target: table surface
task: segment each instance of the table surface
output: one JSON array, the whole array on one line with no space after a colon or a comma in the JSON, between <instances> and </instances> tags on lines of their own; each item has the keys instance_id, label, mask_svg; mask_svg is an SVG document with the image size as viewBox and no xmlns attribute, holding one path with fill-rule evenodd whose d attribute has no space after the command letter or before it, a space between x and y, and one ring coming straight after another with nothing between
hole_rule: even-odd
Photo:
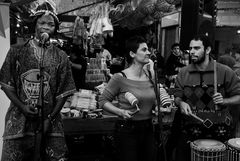
<instances>
[{"instance_id":1,"label":"table surface","mask_svg":"<svg viewBox=\"0 0 240 161\"><path fill-rule=\"evenodd\" d=\"M65 135L76 135L95 134L111 134L114 132L115 128L115 123L118 119L119 121L119 117L112 115L103 115L103 117L101 118L89 118L71 117L63 118L64 131ZM165 126L170 127L172 123L173 119L173 115L164 115L163 118L163 126ZM155 123L157 123L157 120L155 120ZM154 118L157 119L157 117Z\"/></svg>"},{"instance_id":2,"label":"table surface","mask_svg":"<svg viewBox=\"0 0 240 161\"><path fill-rule=\"evenodd\" d=\"M113 133L115 128L115 123L118 119L118 117L114 116L104 116L101 118L85 118L85 119L78 117L63 118L64 131L65 135L75 135L93 134L102 134Z\"/></svg>"}]
</instances>

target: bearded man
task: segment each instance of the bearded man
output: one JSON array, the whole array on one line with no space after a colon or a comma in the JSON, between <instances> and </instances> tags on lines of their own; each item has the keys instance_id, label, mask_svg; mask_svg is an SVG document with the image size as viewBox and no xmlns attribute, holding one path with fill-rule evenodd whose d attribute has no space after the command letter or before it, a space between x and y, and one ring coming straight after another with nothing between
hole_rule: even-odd
<instances>
[{"instance_id":1,"label":"bearded man","mask_svg":"<svg viewBox=\"0 0 240 161\"><path fill-rule=\"evenodd\" d=\"M177 137L176 148L176 161L190 161L190 145L189 143L197 139L212 139L219 140L223 142L231 138L233 134L232 118L228 109L232 107L237 107L232 105L240 104L240 82L233 70L226 66L214 61L210 55L212 50L211 44L207 36L203 35L197 35L190 42L189 48L191 60L191 64L181 69L176 79L176 85L175 102L179 109L175 116L176 120L173 121L180 123ZM217 91L214 90L214 66L216 67L217 81ZM206 122L204 123L193 117L194 114Z\"/></svg>"}]
</instances>

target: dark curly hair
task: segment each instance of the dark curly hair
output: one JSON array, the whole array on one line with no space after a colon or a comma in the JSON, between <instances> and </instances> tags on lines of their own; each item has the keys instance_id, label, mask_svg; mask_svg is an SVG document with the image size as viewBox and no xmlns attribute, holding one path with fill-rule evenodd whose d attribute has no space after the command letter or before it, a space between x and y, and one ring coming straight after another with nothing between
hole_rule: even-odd
<instances>
[{"instance_id":1,"label":"dark curly hair","mask_svg":"<svg viewBox=\"0 0 240 161\"><path fill-rule=\"evenodd\" d=\"M180 46L180 44L179 43L174 43L171 47L172 51L176 46Z\"/></svg>"},{"instance_id":2,"label":"dark curly hair","mask_svg":"<svg viewBox=\"0 0 240 161\"><path fill-rule=\"evenodd\" d=\"M130 53L129 55L130 51L134 52L135 53L139 47L140 44L142 43L146 43L146 40L141 36L134 36L130 38L126 41L125 46L126 53L125 56L127 63L130 64L132 63L133 59L130 55Z\"/></svg>"},{"instance_id":3,"label":"dark curly hair","mask_svg":"<svg viewBox=\"0 0 240 161\"><path fill-rule=\"evenodd\" d=\"M204 48L205 49L209 47L213 48L212 47L212 45L210 40L208 36L201 34L195 36L191 39L193 40L197 40L195 41L199 40L202 41Z\"/></svg>"}]
</instances>

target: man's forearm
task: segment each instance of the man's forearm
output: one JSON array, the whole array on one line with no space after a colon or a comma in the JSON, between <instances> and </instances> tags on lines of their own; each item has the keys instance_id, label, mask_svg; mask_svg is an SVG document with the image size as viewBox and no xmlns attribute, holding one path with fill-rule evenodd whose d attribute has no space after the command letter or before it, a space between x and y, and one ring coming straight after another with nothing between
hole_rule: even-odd
<instances>
[{"instance_id":1,"label":"man's forearm","mask_svg":"<svg viewBox=\"0 0 240 161\"><path fill-rule=\"evenodd\" d=\"M229 98L223 98L223 105L239 105L240 103L240 95L237 95L233 96Z\"/></svg>"},{"instance_id":2,"label":"man's forearm","mask_svg":"<svg viewBox=\"0 0 240 161\"><path fill-rule=\"evenodd\" d=\"M72 63L72 67L76 69L81 70L82 69L82 65L80 64Z\"/></svg>"},{"instance_id":3,"label":"man's forearm","mask_svg":"<svg viewBox=\"0 0 240 161\"><path fill-rule=\"evenodd\" d=\"M61 98L57 99L57 100L56 104L54 108L50 114L53 119L56 117L56 116L61 110L64 104L67 99L67 97L65 97Z\"/></svg>"},{"instance_id":4,"label":"man's forearm","mask_svg":"<svg viewBox=\"0 0 240 161\"><path fill-rule=\"evenodd\" d=\"M24 106L25 106L23 102L20 100L15 92L15 91L10 90L7 88L3 86L2 85L2 89L13 104L22 110L23 110Z\"/></svg>"}]
</instances>

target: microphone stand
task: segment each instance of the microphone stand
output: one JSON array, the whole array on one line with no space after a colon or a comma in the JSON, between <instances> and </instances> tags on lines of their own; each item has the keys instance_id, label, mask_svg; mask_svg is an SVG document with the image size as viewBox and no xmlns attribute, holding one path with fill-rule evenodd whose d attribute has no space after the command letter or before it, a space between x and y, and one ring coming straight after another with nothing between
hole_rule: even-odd
<instances>
[{"instance_id":1,"label":"microphone stand","mask_svg":"<svg viewBox=\"0 0 240 161\"><path fill-rule=\"evenodd\" d=\"M159 140L160 142L158 146L160 152L160 149L161 145L162 145L164 157L164 161L167 161L166 151L163 135L162 133L163 129L162 117L162 113L160 111L160 104L161 106L160 99L160 95L159 90L157 85L158 81L157 63L157 60L155 60L154 63L154 67L155 83L153 83L154 85L154 89L156 97L157 103L158 117L159 133ZM159 152L158 153L159 155Z\"/></svg>"},{"instance_id":2,"label":"microphone stand","mask_svg":"<svg viewBox=\"0 0 240 161\"><path fill-rule=\"evenodd\" d=\"M37 79L40 80L39 91L39 96L37 104L38 114L37 122L38 120L37 126L38 126L36 131L35 132L35 144L34 157L34 161L45 161L45 143L44 124L44 58L46 46L45 42L41 42L40 40L39 45L41 49L41 53L39 67L39 74Z\"/></svg>"}]
</instances>

